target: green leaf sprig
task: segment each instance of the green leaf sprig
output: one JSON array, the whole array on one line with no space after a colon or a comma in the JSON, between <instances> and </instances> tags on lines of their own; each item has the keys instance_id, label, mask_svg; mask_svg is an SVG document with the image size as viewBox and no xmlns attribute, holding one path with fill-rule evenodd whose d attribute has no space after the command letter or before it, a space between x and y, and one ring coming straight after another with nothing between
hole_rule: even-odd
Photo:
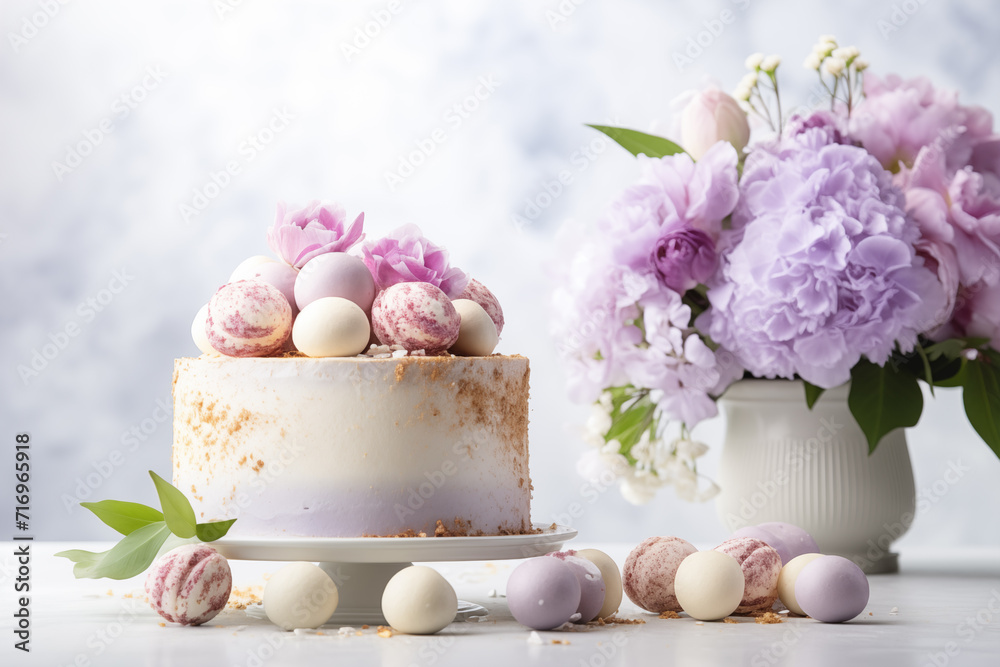
<instances>
[{"instance_id":1,"label":"green leaf sprig","mask_svg":"<svg viewBox=\"0 0 1000 667\"><path fill-rule=\"evenodd\" d=\"M162 511L143 504L112 500L80 503L102 521L126 537L108 551L97 553L81 550L67 550L54 555L68 559L75 563L73 572L76 578L105 578L120 580L134 577L147 569L171 534L186 541L196 537L203 542L212 542L224 536L237 519L201 523L197 523L193 508L182 492L152 471L149 472L157 491Z\"/></svg>"}]
</instances>

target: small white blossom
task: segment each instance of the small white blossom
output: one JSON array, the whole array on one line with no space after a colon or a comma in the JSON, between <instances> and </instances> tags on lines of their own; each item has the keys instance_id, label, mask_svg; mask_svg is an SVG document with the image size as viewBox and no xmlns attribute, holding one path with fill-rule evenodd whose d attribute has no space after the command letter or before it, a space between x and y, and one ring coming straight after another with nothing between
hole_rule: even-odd
<instances>
[{"instance_id":1,"label":"small white blossom","mask_svg":"<svg viewBox=\"0 0 1000 667\"><path fill-rule=\"evenodd\" d=\"M733 96L737 101L744 102L748 102L752 94L752 89L744 87L741 85L734 89Z\"/></svg>"},{"instance_id":2,"label":"small white blossom","mask_svg":"<svg viewBox=\"0 0 1000 667\"><path fill-rule=\"evenodd\" d=\"M820 69L823 61L823 57L819 54L814 52L809 55L805 60L803 64L805 68L816 71Z\"/></svg>"},{"instance_id":3,"label":"small white blossom","mask_svg":"<svg viewBox=\"0 0 1000 667\"><path fill-rule=\"evenodd\" d=\"M781 58L777 55L768 55L763 61L760 66L761 70L768 73L773 73L781 63Z\"/></svg>"},{"instance_id":4,"label":"small white blossom","mask_svg":"<svg viewBox=\"0 0 1000 667\"><path fill-rule=\"evenodd\" d=\"M713 498L720 492L720 487L714 482L708 479L706 488L705 488L698 492L696 499L699 502L704 502Z\"/></svg>"},{"instance_id":5,"label":"small white blossom","mask_svg":"<svg viewBox=\"0 0 1000 667\"><path fill-rule=\"evenodd\" d=\"M824 61L823 66L823 71L835 77L841 75L846 67L846 63L841 59L831 57Z\"/></svg>"},{"instance_id":6,"label":"small white blossom","mask_svg":"<svg viewBox=\"0 0 1000 667\"><path fill-rule=\"evenodd\" d=\"M869 67L869 63L867 61L860 58L858 58L853 61L852 65L857 72L861 72L865 70Z\"/></svg>"},{"instance_id":7,"label":"small white blossom","mask_svg":"<svg viewBox=\"0 0 1000 667\"><path fill-rule=\"evenodd\" d=\"M757 85L759 78L759 74L755 71L746 73L742 78L739 85L743 87L752 88Z\"/></svg>"},{"instance_id":8,"label":"small white blossom","mask_svg":"<svg viewBox=\"0 0 1000 667\"><path fill-rule=\"evenodd\" d=\"M761 64L764 60L764 54L759 52L751 55L746 59L745 64L746 68L752 70L756 70L760 68Z\"/></svg>"},{"instance_id":9,"label":"small white blossom","mask_svg":"<svg viewBox=\"0 0 1000 667\"><path fill-rule=\"evenodd\" d=\"M598 401L600 405L604 410L610 414L613 408L613 400L611 392L606 391L601 393Z\"/></svg>"},{"instance_id":10,"label":"small white blossom","mask_svg":"<svg viewBox=\"0 0 1000 667\"><path fill-rule=\"evenodd\" d=\"M593 446L600 447L605 444L605 437L612 425L612 418L609 412L604 409L602 405L598 404L593 404L590 415L585 423L583 436L585 441Z\"/></svg>"},{"instance_id":11,"label":"small white blossom","mask_svg":"<svg viewBox=\"0 0 1000 667\"><path fill-rule=\"evenodd\" d=\"M836 45L837 41L835 36L830 34L822 35L817 39L821 43L831 43Z\"/></svg>"},{"instance_id":12,"label":"small white blossom","mask_svg":"<svg viewBox=\"0 0 1000 667\"><path fill-rule=\"evenodd\" d=\"M678 457L685 460L692 461L702 456L708 451L709 447L705 443L684 439L677 439L674 443Z\"/></svg>"},{"instance_id":13,"label":"small white blossom","mask_svg":"<svg viewBox=\"0 0 1000 667\"><path fill-rule=\"evenodd\" d=\"M641 505L646 504L654 498L657 491L663 484L661 480L655 475L651 473L640 471L636 471L636 473L630 477L623 478L620 484L620 492L624 499L631 504L636 505Z\"/></svg>"},{"instance_id":14,"label":"small white blossom","mask_svg":"<svg viewBox=\"0 0 1000 667\"><path fill-rule=\"evenodd\" d=\"M849 63L860 54L859 50L853 46L849 46L847 47L839 47L832 52L832 56L843 60Z\"/></svg>"}]
</instances>

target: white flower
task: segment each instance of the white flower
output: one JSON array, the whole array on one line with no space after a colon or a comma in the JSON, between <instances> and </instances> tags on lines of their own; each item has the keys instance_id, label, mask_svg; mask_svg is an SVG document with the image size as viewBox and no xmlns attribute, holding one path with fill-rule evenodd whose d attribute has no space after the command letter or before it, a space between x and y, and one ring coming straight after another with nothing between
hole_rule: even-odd
<instances>
[{"instance_id":1,"label":"white flower","mask_svg":"<svg viewBox=\"0 0 1000 667\"><path fill-rule=\"evenodd\" d=\"M805 68L812 70L818 71L822 64L824 56L814 52L813 51L805 60L803 64Z\"/></svg>"},{"instance_id":2,"label":"white flower","mask_svg":"<svg viewBox=\"0 0 1000 667\"><path fill-rule=\"evenodd\" d=\"M651 446L649 430L642 433L638 441L632 447L630 451L632 457L636 459L637 463L642 467L650 467L653 463L655 452L654 448L655 442Z\"/></svg>"},{"instance_id":3,"label":"white flower","mask_svg":"<svg viewBox=\"0 0 1000 667\"><path fill-rule=\"evenodd\" d=\"M674 487L679 498L688 502L692 502L696 500L697 496L697 481L695 480L684 479L674 482Z\"/></svg>"},{"instance_id":4,"label":"white flower","mask_svg":"<svg viewBox=\"0 0 1000 667\"><path fill-rule=\"evenodd\" d=\"M813 52L821 57L826 57L830 55L837 46L836 42L824 41L822 40L813 46Z\"/></svg>"},{"instance_id":5,"label":"white flower","mask_svg":"<svg viewBox=\"0 0 1000 667\"><path fill-rule=\"evenodd\" d=\"M733 91L733 97L741 102L748 102L752 94L752 88L745 87L741 84Z\"/></svg>"},{"instance_id":6,"label":"white flower","mask_svg":"<svg viewBox=\"0 0 1000 667\"><path fill-rule=\"evenodd\" d=\"M651 473L641 471L637 471L633 476L624 478L620 483L620 492L624 499L631 504L636 505L641 505L646 504L654 498L657 491L663 484L661 480L655 475Z\"/></svg>"},{"instance_id":7,"label":"white flower","mask_svg":"<svg viewBox=\"0 0 1000 667\"><path fill-rule=\"evenodd\" d=\"M602 392L599 398L599 404L604 410L610 414L613 408L613 398L611 392L607 391Z\"/></svg>"},{"instance_id":8,"label":"white flower","mask_svg":"<svg viewBox=\"0 0 1000 667\"><path fill-rule=\"evenodd\" d=\"M853 46L843 47L835 49L832 53L833 57L839 58L849 63L850 62L859 55L859 50Z\"/></svg>"},{"instance_id":9,"label":"white flower","mask_svg":"<svg viewBox=\"0 0 1000 667\"><path fill-rule=\"evenodd\" d=\"M769 73L773 73L781 63L781 58L777 55L768 55L763 61L760 66L761 70Z\"/></svg>"},{"instance_id":10,"label":"white flower","mask_svg":"<svg viewBox=\"0 0 1000 667\"><path fill-rule=\"evenodd\" d=\"M601 450L588 450L578 460L576 466L577 473L586 480L593 482L600 481L605 484L622 476L629 468L628 462L623 455L616 453L607 453Z\"/></svg>"},{"instance_id":11,"label":"white flower","mask_svg":"<svg viewBox=\"0 0 1000 667\"><path fill-rule=\"evenodd\" d=\"M817 39L821 43L831 43L836 45L837 41L834 35L826 34L828 35L822 35Z\"/></svg>"},{"instance_id":12,"label":"white flower","mask_svg":"<svg viewBox=\"0 0 1000 667\"><path fill-rule=\"evenodd\" d=\"M705 443L684 439L677 439L674 443L678 457L685 460L692 461L702 456L708 451L709 447Z\"/></svg>"},{"instance_id":13,"label":"white flower","mask_svg":"<svg viewBox=\"0 0 1000 667\"><path fill-rule=\"evenodd\" d=\"M857 72L861 72L865 70L869 67L869 63L867 61L860 58L858 58L853 61L852 65Z\"/></svg>"},{"instance_id":14,"label":"white flower","mask_svg":"<svg viewBox=\"0 0 1000 667\"><path fill-rule=\"evenodd\" d=\"M707 487L698 492L696 500L699 502L703 502L714 498L720 491L719 487L713 480L707 480Z\"/></svg>"},{"instance_id":15,"label":"white flower","mask_svg":"<svg viewBox=\"0 0 1000 667\"><path fill-rule=\"evenodd\" d=\"M845 61L839 58L835 58L831 57L824 61L823 66L823 71L835 77L843 73L843 72L846 67Z\"/></svg>"},{"instance_id":16,"label":"white flower","mask_svg":"<svg viewBox=\"0 0 1000 667\"><path fill-rule=\"evenodd\" d=\"M754 71L760 68L761 64L764 60L764 54L758 52L751 55L746 59L745 64L746 68Z\"/></svg>"},{"instance_id":17,"label":"white flower","mask_svg":"<svg viewBox=\"0 0 1000 667\"><path fill-rule=\"evenodd\" d=\"M605 443L605 437L612 425L612 419L610 414L601 404L597 403L592 406L590 415L585 423L583 438L589 444L596 447L602 447Z\"/></svg>"}]
</instances>

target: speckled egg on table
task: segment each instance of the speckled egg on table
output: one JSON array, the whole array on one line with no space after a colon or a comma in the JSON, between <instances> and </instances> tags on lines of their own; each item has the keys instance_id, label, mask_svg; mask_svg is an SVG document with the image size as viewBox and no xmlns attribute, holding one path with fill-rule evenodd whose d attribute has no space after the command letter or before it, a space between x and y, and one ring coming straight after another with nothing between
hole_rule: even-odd
<instances>
[{"instance_id":1,"label":"speckled egg on table","mask_svg":"<svg viewBox=\"0 0 1000 667\"><path fill-rule=\"evenodd\" d=\"M742 614L770 609L778 596L777 585L782 565L781 558L777 551L761 540L745 537L729 539L717 547L715 551L725 553L736 559L742 569L745 579L745 592L736 613Z\"/></svg>"},{"instance_id":2,"label":"speckled egg on table","mask_svg":"<svg viewBox=\"0 0 1000 667\"><path fill-rule=\"evenodd\" d=\"M204 544L188 544L176 548L159 557L149 569L145 582L145 589L151 606L157 613L168 621L185 625L198 625L213 619L227 604L232 589L232 574L227 560L212 548Z\"/></svg>"},{"instance_id":3,"label":"speckled egg on table","mask_svg":"<svg viewBox=\"0 0 1000 667\"><path fill-rule=\"evenodd\" d=\"M681 611L674 589L674 579L678 568L684 559L697 551L695 547L681 538L671 536L649 537L639 544L628 556L624 564L622 574L624 591L631 601L645 610L657 613L668 611Z\"/></svg>"},{"instance_id":4,"label":"speckled egg on table","mask_svg":"<svg viewBox=\"0 0 1000 667\"><path fill-rule=\"evenodd\" d=\"M451 301L441 289L429 283L411 282L392 285L377 295L372 307L372 327L381 343L388 345L399 345L409 351L424 350L429 354L438 354L450 348L458 338L462 319Z\"/></svg>"},{"instance_id":5,"label":"speckled egg on table","mask_svg":"<svg viewBox=\"0 0 1000 667\"><path fill-rule=\"evenodd\" d=\"M291 333L292 323L292 310L287 300L277 288L258 280L244 280L224 285L213 296L208 305L206 324L206 336L211 347L224 355L236 357L248 357L265 356L280 350Z\"/></svg>"}]
</instances>

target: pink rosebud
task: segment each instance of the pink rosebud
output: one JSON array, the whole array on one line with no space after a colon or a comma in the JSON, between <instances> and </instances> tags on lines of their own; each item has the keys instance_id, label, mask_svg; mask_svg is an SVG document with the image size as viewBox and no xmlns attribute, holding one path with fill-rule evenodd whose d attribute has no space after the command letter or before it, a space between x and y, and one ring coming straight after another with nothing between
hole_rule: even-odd
<instances>
[{"instance_id":1,"label":"pink rosebud","mask_svg":"<svg viewBox=\"0 0 1000 667\"><path fill-rule=\"evenodd\" d=\"M470 279L463 271L450 266L447 251L423 237L421 230L415 224L403 225L378 241L366 243L363 248L364 262L371 272L379 291L399 283L414 282L428 283L439 288L451 299L460 298Z\"/></svg>"},{"instance_id":2,"label":"pink rosebud","mask_svg":"<svg viewBox=\"0 0 1000 667\"><path fill-rule=\"evenodd\" d=\"M706 283L716 270L717 258L714 243L709 235L702 231L688 228L670 230L659 239L654 247L653 260L654 267L665 285L683 295L686 291L695 287L700 283Z\"/></svg>"},{"instance_id":3,"label":"pink rosebud","mask_svg":"<svg viewBox=\"0 0 1000 667\"><path fill-rule=\"evenodd\" d=\"M750 129L746 115L734 98L716 88L709 88L695 95L684 109L681 118L681 142L685 150L696 160L700 159L711 147L720 141L727 141L733 145L739 154L747 144L750 137Z\"/></svg>"},{"instance_id":4,"label":"pink rosebud","mask_svg":"<svg viewBox=\"0 0 1000 667\"><path fill-rule=\"evenodd\" d=\"M363 231L364 213L360 214L350 226L346 226L346 213L344 207L334 203L323 204L318 201L313 201L302 208L288 210L284 201L278 204L275 223L269 228L267 235L268 245L283 261L299 269L312 258L326 253L347 251L364 237Z\"/></svg>"},{"instance_id":5,"label":"pink rosebud","mask_svg":"<svg viewBox=\"0 0 1000 667\"><path fill-rule=\"evenodd\" d=\"M212 548L203 544L188 544L173 549L156 560L150 568L145 583L145 588L152 608L166 620L184 625L198 625L213 619L227 604L232 589L232 575L227 560Z\"/></svg>"}]
</instances>

